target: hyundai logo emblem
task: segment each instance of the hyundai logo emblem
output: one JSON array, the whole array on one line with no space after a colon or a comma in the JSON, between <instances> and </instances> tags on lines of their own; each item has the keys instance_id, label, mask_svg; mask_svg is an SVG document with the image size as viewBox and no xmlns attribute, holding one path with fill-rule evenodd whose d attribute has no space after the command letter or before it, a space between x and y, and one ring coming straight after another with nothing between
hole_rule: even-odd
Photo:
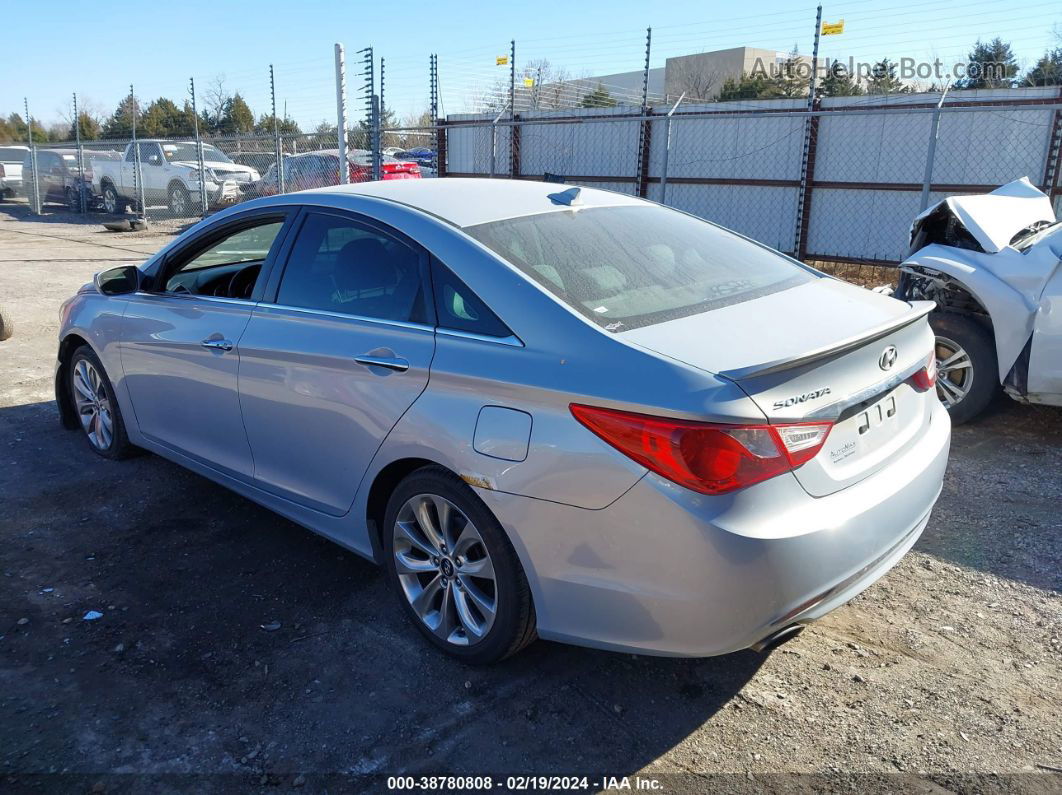
<instances>
[{"instance_id":1,"label":"hyundai logo emblem","mask_svg":"<svg viewBox=\"0 0 1062 795\"><path fill-rule=\"evenodd\" d=\"M880 369L885 370L891 369L897 360L898 354L897 350L895 346L890 345L884 349L879 358L878 362Z\"/></svg>"}]
</instances>

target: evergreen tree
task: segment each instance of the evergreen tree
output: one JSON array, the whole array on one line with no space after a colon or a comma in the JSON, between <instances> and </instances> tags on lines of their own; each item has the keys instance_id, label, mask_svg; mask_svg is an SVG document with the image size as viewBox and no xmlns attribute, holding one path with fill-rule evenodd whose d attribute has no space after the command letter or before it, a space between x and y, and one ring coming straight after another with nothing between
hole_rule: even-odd
<instances>
[{"instance_id":1,"label":"evergreen tree","mask_svg":"<svg viewBox=\"0 0 1062 795\"><path fill-rule=\"evenodd\" d=\"M752 75L745 73L739 78L729 77L724 80L717 98L720 102L738 101L765 98L771 96L774 88L769 78L761 74Z\"/></svg>"},{"instance_id":2,"label":"evergreen tree","mask_svg":"<svg viewBox=\"0 0 1062 795\"><path fill-rule=\"evenodd\" d=\"M607 108L614 107L618 104L611 96L607 89L599 82L593 90L585 94L580 101L579 107L584 108Z\"/></svg>"},{"instance_id":3,"label":"evergreen tree","mask_svg":"<svg viewBox=\"0 0 1062 795\"><path fill-rule=\"evenodd\" d=\"M217 131L222 134L246 134L254 131L255 123L254 114L237 91L232 97L226 100Z\"/></svg>"},{"instance_id":4,"label":"evergreen tree","mask_svg":"<svg viewBox=\"0 0 1062 795\"><path fill-rule=\"evenodd\" d=\"M129 138L132 134L133 119L136 118L138 130L142 116L139 105L133 96L129 95L123 98L112 115L103 124L103 138Z\"/></svg>"},{"instance_id":5,"label":"evergreen tree","mask_svg":"<svg viewBox=\"0 0 1062 795\"><path fill-rule=\"evenodd\" d=\"M1055 86L1062 85L1062 46L1045 53L1029 71L1021 83L1025 85L1034 86Z\"/></svg>"},{"instance_id":6,"label":"evergreen tree","mask_svg":"<svg viewBox=\"0 0 1062 795\"><path fill-rule=\"evenodd\" d=\"M186 137L194 135L194 120L190 105L186 102L184 108L178 108L174 102L166 98L159 98L151 103L144 112L140 123L144 137Z\"/></svg>"},{"instance_id":7,"label":"evergreen tree","mask_svg":"<svg viewBox=\"0 0 1062 795\"><path fill-rule=\"evenodd\" d=\"M867 94L883 94L910 93L911 89L902 82L896 75L897 65L885 58L873 66L871 76L866 90Z\"/></svg>"},{"instance_id":8,"label":"evergreen tree","mask_svg":"<svg viewBox=\"0 0 1062 795\"><path fill-rule=\"evenodd\" d=\"M840 62L833 62L818 87L818 95L824 97L856 96L864 94L863 88L853 80L845 67Z\"/></svg>"},{"instance_id":9,"label":"evergreen tree","mask_svg":"<svg viewBox=\"0 0 1062 795\"><path fill-rule=\"evenodd\" d=\"M1010 87L1014 85L1020 68L1009 44L997 37L986 44L978 40L968 55L967 76L955 82L957 89L985 89Z\"/></svg>"},{"instance_id":10,"label":"evergreen tree","mask_svg":"<svg viewBox=\"0 0 1062 795\"><path fill-rule=\"evenodd\" d=\"M272 135L274 132L274 119L272 114L263 114L255 125L254 132L263 135ZM277 125L281 135L301 135L302 132L299 126L294 120L285 118L280 118Z\"/></svg>"},{"instance_id":11,"label":"evergreen tree","mask_svg":"<svg viewBox=\"0 0 1062 795\"><path fill-rule=\"evenodd\" d=\"M81 111L78 115L77 123L82 141L96 140L100 138L101 132L101 126L98 120L86 111ZM66 140L75 140L77 136L73 122L70 123L66 136Z\"/></svg>"},{"instance_id":12,"label":"evergreen tree","mask_svg":"<svg viewBox=\"0 0 1062 795\"><path fill-rule=\"evenodd\" d=\"M778 69L771 75L767 96L788 98L806 96L810 82L810 66L803 63L798 50L795 45Z\"/></svg>"}]
</instances>

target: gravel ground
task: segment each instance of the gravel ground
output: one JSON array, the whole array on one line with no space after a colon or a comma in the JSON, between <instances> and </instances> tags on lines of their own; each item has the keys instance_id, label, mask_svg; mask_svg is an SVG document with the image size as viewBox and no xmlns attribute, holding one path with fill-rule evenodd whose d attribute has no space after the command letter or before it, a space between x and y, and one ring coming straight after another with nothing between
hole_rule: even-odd
<instances>
[{"instance_id":1,"label":"gravel ground","mask_svg":"<svg viewBox=\"0 0 1062 795\"><path fill-rule=\"evenodd\" d=\"M405 621L375 566L185 470L150 454L117 464L94 457L84 440L58 426L51 390L59 302L100 268L143 258L169 238L156 232L114 235L65 215L32 220L19 208L0 204L0 300L15 323L15 336L0 347L0 777L12 789L254 789L272 786L326 789L340 775L345 786L384 789L384 780L362 774L594 774L654 777L665 791L782 788L1059 791L1062 747L1059 706L1062 689L1062 411L1003 402L983 422L956 429L950 471L932 521L914 551L873 588L770 654L741 653L705 660L672 660L599 652L543 642L493 668L467 668L434 652Z\"/></svg>"}]
</instances>

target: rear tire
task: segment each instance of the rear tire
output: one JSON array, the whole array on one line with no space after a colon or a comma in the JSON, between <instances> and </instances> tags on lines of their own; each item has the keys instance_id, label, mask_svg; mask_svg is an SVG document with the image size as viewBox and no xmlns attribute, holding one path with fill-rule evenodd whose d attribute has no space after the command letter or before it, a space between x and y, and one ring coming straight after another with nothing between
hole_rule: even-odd
<instances>
[{"instance_id":1,"label":"rear tire","mask_svg":"<svg viewBox=\"0 0 1062 795\"><path fill-rule=\"evenodd\" d=\"M972 317L951 313L931 313L930 324L936 336L936 351L938 367L937 394L948 411L953 423L957 425L970 421L985 411L1001 391L994 340L989 329Z\"/></svg>"},{"instance_id":2,"label":"rear tire","mask_svg":"<svg viewBox=\"0 0 1062 795\"><path fill-rule=\"evenodd\" d=\"M67 378L72 403L85 438L93 452L105 458L116 460L128 457L135 452L135 447L129 442L120 409L110 381L99 359L89 346L81 345L71 356Z\"/></svg>"},{"instance_id":3,"label":"rear tire","mask_svg":"<svg viewBox=\"0 0 1062 795\"><path fill-rule=\"evenodd\" d=\"M190 195L183 185L174 183L167 190L168 207L172 215L176 217L184 217L191 214L191 200Z\"/></svg>"},{"instance_id":4,"label":"rear tire","mask_svg":"<svg viewBox=\"0 0 1062 795\"><path fill-rule=\"evenodd\" d=\"M388 576L405 613L427 640L455 658L471 664L490 664L517 653L535 639L535 614L528 583L517 556L497 519L473 490L449 470L437 465L420 469L403 479L390 497L385 516L384 534Z\"/></svg>"},{"instance_id":5,"label":"rear tire","mask_svg":"<svg viewBox=\"0 0 1062 795\"><path fill-rule=\"evenodd\" d=\"M118 194L116 189L112 184L108 183L104 185L102 193L104 208L107 213L114 215L124 214L126 207L125 203Z\"/></svg>"}]
</instances>

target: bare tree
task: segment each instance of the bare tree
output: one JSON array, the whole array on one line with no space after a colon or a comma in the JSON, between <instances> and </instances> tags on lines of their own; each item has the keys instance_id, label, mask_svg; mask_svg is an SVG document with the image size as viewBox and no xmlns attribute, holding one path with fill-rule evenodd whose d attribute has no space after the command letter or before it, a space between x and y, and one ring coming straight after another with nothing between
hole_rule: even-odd
<instances>
[{"instance_id":1,"label":"bare tree","mask_svg":"<svg viewBox=\"0 0 1062 795\"><path fill-rule=\"evenodd\" d=\"M683 58L673 60L667 67L667 89L669 94L674 93L676 97L682 93L686 94L687 100L710 99L716 91L712 90L721 85L722 77L718 71L708 68L703 64L698 64L698 58Z\"/></svg>"},{"instance_id":2,"label":"bare tree","mask_svg":"<svg viewBox=\"0 0 1062 795\"><path fill-rule=\"evenodd\" d=\"M214 128L220 127L221 121L232 97L226 86L226 78L224 74L217 74L211 80L204 94L204 114Z\"/></svg>"}]
</instances>

